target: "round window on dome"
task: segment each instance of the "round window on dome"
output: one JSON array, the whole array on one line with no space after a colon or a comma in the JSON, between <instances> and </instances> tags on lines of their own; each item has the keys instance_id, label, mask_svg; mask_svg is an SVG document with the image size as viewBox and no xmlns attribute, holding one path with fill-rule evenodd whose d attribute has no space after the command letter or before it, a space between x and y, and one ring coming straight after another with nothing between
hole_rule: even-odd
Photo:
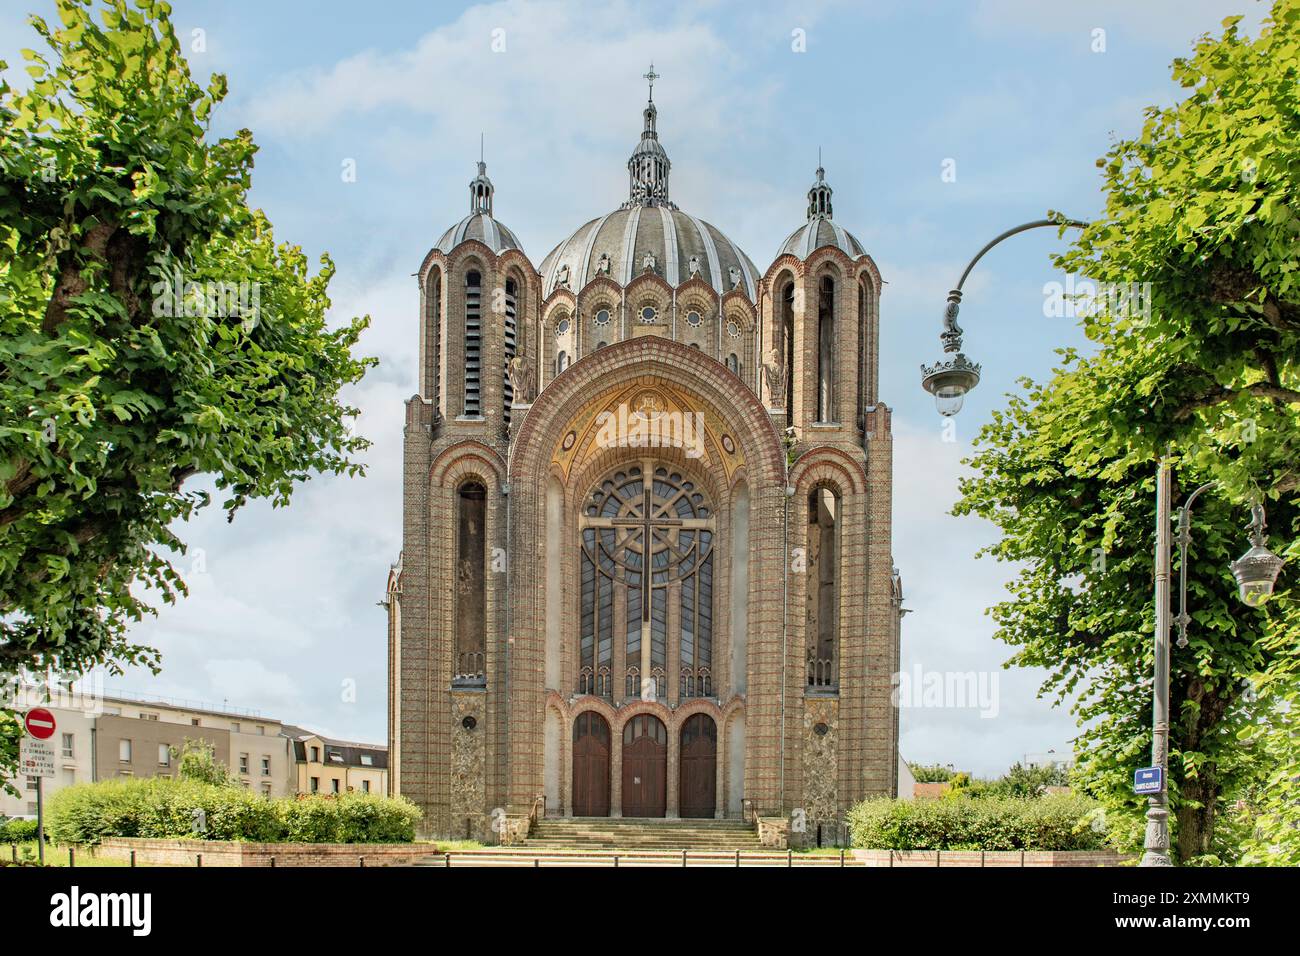
<instances>
[{"instance_id":1,"label":"round window on dome","mask_svg":"<svg viewBox=\"0 0 1300 956\"><path fill-rule=\"evenodd\" d=\"M641 309L640 316L642 322L648 324L653 323L657 320L658 314L656 309L652 306L646 306Z\"/></svg>"},{"instance_id":2,"label":"round window on dome","mask_svg":"<svg viewBox=\"0 0 1300 956\"><path fill-rule=\"evenodd\" d=\"M594 323L599 326L607 325L611 319L611 314L608 309L602 308L595 313L594 317Z\"/></svg>"},{"instance_id":3,"label":"round window on dome","mask_svg":"<svg viewBox=\"0 0 1300 956\"><path fill-rule=\"evenodd\" d=\"M700 326L702 320L699 312L692 310L687 313L686 318L687 323L693 327L697 327Z\"/></svg>"}]
</instances>

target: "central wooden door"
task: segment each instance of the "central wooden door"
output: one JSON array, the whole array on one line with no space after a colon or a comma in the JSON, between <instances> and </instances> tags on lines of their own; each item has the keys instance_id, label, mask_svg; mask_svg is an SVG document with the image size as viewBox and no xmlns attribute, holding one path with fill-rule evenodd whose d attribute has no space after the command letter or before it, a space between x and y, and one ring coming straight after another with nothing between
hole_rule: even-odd
<instances>
[{"instance_id":1,"label":"central wooden door","mask_svg":"<svg viewBox=\"0 0 1300 956\"><path fill-rule=\"evenodd\" d=\"M575 720L573 732L573 760L572 803L574 816L608 816L610 812L610 769L611 737L609 724L598 712L584 711Z\"/></svg>"},{"instance_id":2,"label":"central wooden door","mask_svg":"<svg viewBox=\"0 0 1300 956\"><path fill-rule=\"evenodd\" d=\"M681 734L679 792L680 816L684 818L713 818L716 808L716 768L717 737L716 724L710 716L701 713L691 716L683 726Z\"/></svg>"},{"instance_id":3,"label":"central wooden door","mask_svg":"<svg viewBox=\"0 0 1300 956\"><path fill-rule=\"evenodd\" d=\"M643 713L632 718L624 725L622 759L622 814L626 817L665 817L666 811L667 732L664 724L655 716Z\"/></svg>"}]
</instances>

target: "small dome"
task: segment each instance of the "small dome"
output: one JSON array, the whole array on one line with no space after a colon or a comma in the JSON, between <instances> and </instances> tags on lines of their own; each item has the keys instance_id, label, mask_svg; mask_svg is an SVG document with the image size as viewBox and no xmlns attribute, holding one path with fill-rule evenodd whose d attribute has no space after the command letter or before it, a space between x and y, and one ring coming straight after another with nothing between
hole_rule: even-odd
<instances>
[{"instance_id":1,"label":"small dome","mask_svg":"<svg viewBox=\"0 0 1300 956\"><path fill-rule=\"evenodd\" d=\"M511 231L493 218L494 187L486 172L486 164L480 159L477 165L477 174L469 185L471 204L471 213L444 233L434 247L444 254L448 254L459 244L468 240L476 240L487 246L497 255L509 249L523 250L521 244Z\"/></svg>"},{"instance_id":2,"label":"small dome","mask_svg":"<svg viewBox=\"0 0 1300 956\"><path fill-rule=\"evenodd\" d=\"M467 240L477 240L490 248L496 255L510 249L518 249L522 251L522 246L514 233L487 213L473 213L446 231L436 243L435 248L447 255L458 245Z\"/></svg>"},{"instance_id":3,"label":"small dome","mask_svg":"<svg viewBox=\"0 0 1300 956\"><path fill-rule=\"evenodd\" d=\"M818 249L827 246L834 246L852 259L866 254L863 246L853 235L832 221L832 190L825 178L824 169L819 165L816 174L816 180L808 190L808 221L788 237L779 250L777 256L790 254L804 260Z\"/></svg>"},{"instance_id":4,"label":"small dome","mask_svg":"<svg viewBox=\"0 0 1300 956\"><path fill-rule=\"evenodd\" d=\"M865 249L853 235L828 218L819 218L810 221L802 226L789 236L778 251L778 255L791 254L801 259L805 259L822 246L834 246L853 259L865 254Z\"/></svg>"}]
</instances>

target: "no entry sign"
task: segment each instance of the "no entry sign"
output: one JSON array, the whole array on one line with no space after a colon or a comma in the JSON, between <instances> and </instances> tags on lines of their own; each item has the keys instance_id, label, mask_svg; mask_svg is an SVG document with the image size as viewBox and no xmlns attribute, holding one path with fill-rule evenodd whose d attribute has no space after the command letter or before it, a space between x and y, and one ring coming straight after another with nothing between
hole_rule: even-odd
<instances>
[{"instance_id":1,"label":"no entry sign","mask_svg":"<svg viewBox=\"0 0 1300 956\"><path fill-rule=\"evenodd\" d=\"M25 714L25 727L28 734L34 738L42 740L50 738L54 734L56 727L56 721L52 712L44 708L34 708Z\"/></svg>"}]
</instances>

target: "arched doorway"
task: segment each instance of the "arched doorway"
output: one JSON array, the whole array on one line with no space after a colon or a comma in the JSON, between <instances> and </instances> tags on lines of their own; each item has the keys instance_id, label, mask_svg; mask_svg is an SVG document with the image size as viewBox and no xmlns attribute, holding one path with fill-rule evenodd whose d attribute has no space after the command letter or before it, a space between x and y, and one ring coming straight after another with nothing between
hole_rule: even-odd
<instances>
[{"instance_id":1,"label":"arched doorway","mask_svg":"<svg viewBox=\"0 0 1300 956\"><path fill-rule=\"evenodd\" d=\"M679 792L680 816L684 818L713 818L716 808L717 728L713 718L700 712L688 718L682 728L681 735Z\"/></svg>"},{"instance_id":2,"label":"arched doorway","mask_svg":"<svg viewBox=\"0 0 1300 956\"><path fill-rule=\"evenodd\" d=\"M665 725L655 716L648 714L633 716L624 726L622 757L622 812L624 817L665 817L667 805L666 784L667 750L667 734Z\"/></svg>"},{"instance_id":3,"label":"arched doorway","mask_svg":"<svg viewBox=\"0 0 1300 956\"><path fill-rule=\"evenodd\" d=\"M598 712L584 710L575 720L573 730L573 815L578 816L608 816L610 812L610 769L611 737L609 724Z\"/></svg>"}]
</instances>

